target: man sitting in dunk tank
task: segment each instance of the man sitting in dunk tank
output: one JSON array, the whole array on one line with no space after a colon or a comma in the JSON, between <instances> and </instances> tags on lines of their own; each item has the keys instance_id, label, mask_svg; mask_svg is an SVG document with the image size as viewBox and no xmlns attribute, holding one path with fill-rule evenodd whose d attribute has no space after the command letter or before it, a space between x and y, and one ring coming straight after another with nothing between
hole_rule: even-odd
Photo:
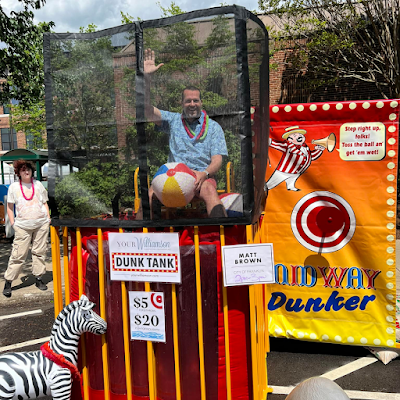
<instances>
[{"instance_id":1,"label":"man sitting in dunk tank","mask_svg":"<svg viewBox=\"0 0 400 400\"><path fill-rule=\"evenodd\" d=\"M226 211L218 195L216 182L214 177L222 165L223 157L228 155L224 133L220 125L209 117L202 108L201 94L199 89L193 86L187 86L182 93L182 114L161 110L151 105L150 97L151 75L165 64L155 64L155 52L147 48L144 53L144 72L146 89L145 96L145 115L148 121L156 124L160 130L169 135L169 153L168 162L178 162L186 164L196 175L195 188L196 195L205 202L208 216L212 218L227 217ZM153 188L149 188L150 207L155 199Z\"/></svg>"}]
</instances>

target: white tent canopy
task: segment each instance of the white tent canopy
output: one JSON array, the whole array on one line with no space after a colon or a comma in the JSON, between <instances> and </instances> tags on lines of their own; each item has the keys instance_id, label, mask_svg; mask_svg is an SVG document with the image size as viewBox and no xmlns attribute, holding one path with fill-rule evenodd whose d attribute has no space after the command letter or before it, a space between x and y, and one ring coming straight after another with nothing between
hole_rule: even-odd
<instances>
[{"instance_id":1,"label":"white tent canopy","mask_svg":"<svg viewBox=\"0 0 400 400\"><path fill-rule=\"evenodd\" d=\"M14 169L12 163L9 163L3 162L4 180L4 184L10 184L16 180L14 173ZM2 183L1 179L0 182L1 183Z\"/></svg>"}]
</instances>

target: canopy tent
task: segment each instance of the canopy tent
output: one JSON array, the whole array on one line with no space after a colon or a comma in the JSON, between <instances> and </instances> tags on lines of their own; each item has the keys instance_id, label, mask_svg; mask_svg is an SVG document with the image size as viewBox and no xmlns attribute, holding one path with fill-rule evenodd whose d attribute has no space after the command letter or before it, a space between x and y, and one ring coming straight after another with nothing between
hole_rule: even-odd
<instances>
[{"instance_id":1,"label":"canopy tent","mask_svg":"<svg viewBox=\"0 0 400 400\"><path fill-rule=\"evenodd\" d=\"M35 162L36 166L37 175L37 179L40 180L42 179L41 168L48 160L48 149L42 150L13 149L0 156L1 179L2 179L1 183L5 184L5 173L10 173L9 168L7 162L12 162L19 159L27 160Z\"/></svg>"}]
</instances>

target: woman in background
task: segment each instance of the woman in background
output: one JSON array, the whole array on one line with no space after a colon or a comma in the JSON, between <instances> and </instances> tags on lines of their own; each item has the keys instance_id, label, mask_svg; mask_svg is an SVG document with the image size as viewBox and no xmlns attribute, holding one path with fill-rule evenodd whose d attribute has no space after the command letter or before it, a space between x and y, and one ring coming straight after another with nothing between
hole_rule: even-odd
<instances>
[{"instance_id":1,"label":"woman in background","mask_svg":"<svg viewBox=\"0 0 400 400\"><path fill-rule=\"evenodd\" d=\"M12 183L8 189L7 198L7 214L15 233L12 250L7 269L4 275L5 283L3 295L7 297L11 297L11 290L12 281L18 278L22 267L26 259L31 242L32 244L31 252L32 254L32 272L36 279L36 287L41 290L47 290L47 287L42 280L42 275L46 272L45 259L50 219L49 209L47 204L48 198L47 191L39 181L33 179L33 175L35 171L35 167L32 162L24 160L18 160L14 162L14 172L18 176L19 181ZM15 205L16 216L14 219L14 206Z\"/></svg>"}]
</instances>

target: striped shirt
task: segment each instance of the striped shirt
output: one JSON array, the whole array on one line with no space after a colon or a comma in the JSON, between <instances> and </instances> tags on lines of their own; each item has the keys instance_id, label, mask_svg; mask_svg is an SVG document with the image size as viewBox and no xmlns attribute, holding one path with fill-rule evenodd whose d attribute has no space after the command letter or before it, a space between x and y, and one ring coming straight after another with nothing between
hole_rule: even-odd
<instances>
[{"instance_id":1,"label":"striped shirt","mask_svg":"<svg viewBox=\"0 0 400 400\"><path fill-rule=\"evenodd\" d=\"M319 158L323 154L323 150L311 150L305 143L301 145L296 145L287 141L281 142L271 140L270 147L280 151L284 153L276 169L281 172L289 173L294 174L301 174L310 166L311 162Z\"/></svg>"}]
</instances>

